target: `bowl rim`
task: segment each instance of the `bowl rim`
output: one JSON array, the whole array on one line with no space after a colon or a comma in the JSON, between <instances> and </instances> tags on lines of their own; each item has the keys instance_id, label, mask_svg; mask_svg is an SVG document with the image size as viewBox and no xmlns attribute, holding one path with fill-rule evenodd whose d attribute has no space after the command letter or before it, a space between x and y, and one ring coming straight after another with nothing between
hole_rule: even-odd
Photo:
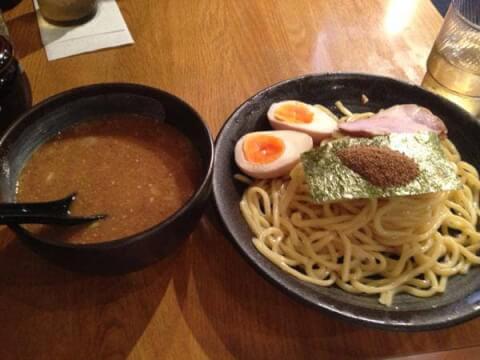
<instances>
[{"instance_id":1,"label":"bowl rim","mask_svg":"<svg viewBox=\"0 0 480 360\"><path fill-rule=\"evenodd\" d=\"M221 209L223 200L219 199L218 189L221 185L216 175L221 171L215 163L212 180L213 203L219 215L220 223L228 239L242 256L255 270L260 275L276 288L296 300L325 314L358 324L383 330L409 332L444 329L459 324L477 317L480 313L480 307L454 317L440 321L415 323L401 322L388 323L384 321L337 308L324 301L316 302L303 296L290 286L285 284L276 275L272 274L263 266L255 261L235 237L225 219ZM240 104L227 118L220 129L215 140L215 156L219 150L218 143L224 135L234 117L249 103L260 97L266 92L289 83L312 78L334 78L340 80L362 78L372 80L396 82L398 85L407 87L427 93L455 111L464 117L468 117L471 121L479 123L474 117L465 110L453 102L415 84L387 76L361 72L324 72L322 73L310 73L278 81L259 90ZM294 279L302 284L302 280ZM454 303L445 305L446 307Z\"/></svg>"},{"instance_id":2,"label":"bowl rim","mask_svg":"<svg viewBox=\"0 0 480 360\"><path fill-rule=\"evenodd\" d=\"M12 132L34 113L40 111L44 108L57 102L67 100L59 108L86 95L88 97L91 91L102 90L102 93L130 93L137 95L143 91L153 92L160 97L167 98L178 103L192 113L193 116L197 118L208 140L208 146L211 154L206 163L206 170L200 183L190 198L178 209L168 217L155 225L140 232L127 236L103 242L81 244L67 243L39 238L34 236L22 226L18 225L8 225L13 231L36 241L60 248L68 249L95 250L120 248L141 240L148 237L173 223L199 201L205 192L209 189L213 173L213 168L215 156L214 145L214 141L210 129L199 113L187 102L175 95L166 91L151 86L135 83L113 82L88 85L72 88L47 98L35 105L19 117L15 122L10 125L0 138L0 149Z\"/></svg>"}]
</instances>

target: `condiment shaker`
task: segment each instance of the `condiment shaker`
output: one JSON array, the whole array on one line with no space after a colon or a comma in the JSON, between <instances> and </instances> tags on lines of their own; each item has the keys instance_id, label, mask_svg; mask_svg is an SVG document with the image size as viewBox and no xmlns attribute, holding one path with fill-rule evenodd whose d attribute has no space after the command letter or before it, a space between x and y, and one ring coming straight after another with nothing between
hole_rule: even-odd
<instances>
[{"instance_id":1,"label":"condiment shaker","mask_svg":"<svg viewBox=\"0 0 480 360\"><path fill-rule=\"evenodd\" d=\"M10 42L4 36L0 36L0 134L4 132L15 120L31 106L31 94L29 82L13 53L13 48Z\"/></svg>"}]
</instances>

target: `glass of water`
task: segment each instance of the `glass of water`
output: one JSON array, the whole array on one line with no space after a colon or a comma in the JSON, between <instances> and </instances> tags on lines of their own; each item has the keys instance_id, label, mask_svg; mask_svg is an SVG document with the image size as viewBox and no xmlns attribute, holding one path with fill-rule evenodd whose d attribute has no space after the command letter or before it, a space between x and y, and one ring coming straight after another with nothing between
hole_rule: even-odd
<instances>
[{"instance_id":1,"label":"glass of water","mask_svg":"<svg viewBox=\"0 0 480 360\"><path fill-rule=\"evenodd\" d=\"M40 11L44 19L53 24L58 25L74 25L83 23L91 19L95 15L97 7L97 0L38 0Z\"/></svg>"},{"instance_id":2,"label":"glass of water","mask_svg":"<svg viewBox=\"0 0 480 360\"><path fill-rule=\"evenodd\" d=\"M476 117L480 117L480 0L453 0L445 18L444 23L436 40L427 61L427 72L422 82L422 86L445 97L459 105Z\"/></svg>"}]
</instances>

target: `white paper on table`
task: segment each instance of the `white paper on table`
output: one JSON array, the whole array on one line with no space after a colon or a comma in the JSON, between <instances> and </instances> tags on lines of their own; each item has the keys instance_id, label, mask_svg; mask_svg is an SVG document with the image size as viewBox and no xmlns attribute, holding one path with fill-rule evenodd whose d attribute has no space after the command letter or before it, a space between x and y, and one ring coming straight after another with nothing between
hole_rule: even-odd
<instances>
[{"instance_id":1,"label":"white paper on table","mask_svg":"<svg viewBox=\"0 0 480 360\"><path fill-rule=\"evenodd\" d=\"M113 47L130 44L134 42L117 4L115 0L98 0L98 6L96 14L91 20L84 24L73 26L56 26L49 23L41 16L37 0L33 0L36 12L42 40L45 48L48 60L54 60L82 53Z\"/></svg>"}]
</instances>

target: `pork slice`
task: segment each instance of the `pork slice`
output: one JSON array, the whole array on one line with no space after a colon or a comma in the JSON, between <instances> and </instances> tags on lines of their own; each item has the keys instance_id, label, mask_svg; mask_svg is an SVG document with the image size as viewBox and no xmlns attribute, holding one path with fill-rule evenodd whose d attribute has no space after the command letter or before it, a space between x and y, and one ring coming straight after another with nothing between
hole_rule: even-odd
<instances>
[{"instance_id":1,"label":"pork slice","mask_svg":"<svg viewBox=\"0 0 480 360\"><path fill-rule=\"evenodd\" d=\"M443 121L426 108L413 104L405 104L403 105L397 105L387 109L383 110L369 118L347 123L343 123L339 125L339 129L344 133L354 136L361 136L368 137L380 135L387 135L391 133L412 133L425 131L434 132L442 136L446 135L447 129Z\"/></svg>"}]
</instances>

